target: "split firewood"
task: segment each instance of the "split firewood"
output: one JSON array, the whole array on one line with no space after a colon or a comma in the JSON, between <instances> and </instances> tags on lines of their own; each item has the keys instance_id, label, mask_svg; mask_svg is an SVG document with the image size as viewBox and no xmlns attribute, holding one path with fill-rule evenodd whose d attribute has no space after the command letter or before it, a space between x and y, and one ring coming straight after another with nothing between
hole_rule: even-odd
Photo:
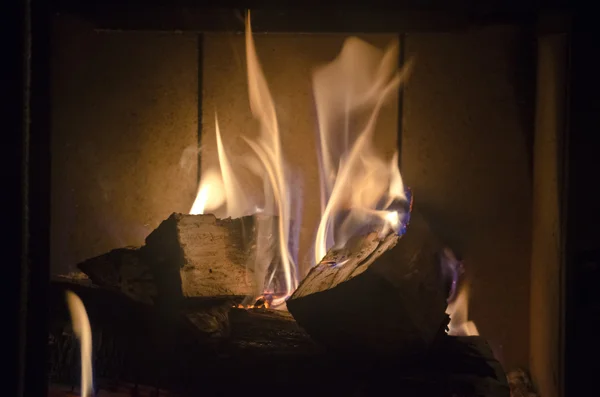
<instances>
[{"instance_id":1,"label":"split firewood","mask_svg":"<svg viewBox=\"0 0 600 397\"><path fill-rule=\"evenodd\" d=\"M420 354L426 351L439 336L444 334L448 319L446 312L447 284L440 267L441 245L419 213L413 209L407 231L401 238L394 231L383 238L376 232L352 238L344 248L331 250L319 264L312 269L287 302L287 308L299 324L321 345L339 352L379 354Z\"/></svg>"},{"instance_id":2,"label":"split firewood","mask_svg":"<svg viewBox=\"0 0 600 397\"><path fill-rule=\"evenodd\" d=\"M142 256L149 265L157 284L158 294L161 299L171 300L186 297L208 297L245 296L252 293L252 277L246 266L249 251L245 245L244 231L251 223L251 217L235 219L218 219L213 215L190 215L174 213L146 238L146 244L141 250Z\"/></svg>"},{"instance_id":3,"label":"split firewood","mask_svg":"<svg viewBox=\"0 0 600 397\"><path fill-rule=\"evenodd\" d=\"M94 284L107 288L115 289L135 300L146 303L151 304L156 297L157 291L154 279L147 264L143 261L138 248L119 248L111 251L107 253L87 260L79 264L78 268L89 277Z\"/></svg>"}]
</instances>

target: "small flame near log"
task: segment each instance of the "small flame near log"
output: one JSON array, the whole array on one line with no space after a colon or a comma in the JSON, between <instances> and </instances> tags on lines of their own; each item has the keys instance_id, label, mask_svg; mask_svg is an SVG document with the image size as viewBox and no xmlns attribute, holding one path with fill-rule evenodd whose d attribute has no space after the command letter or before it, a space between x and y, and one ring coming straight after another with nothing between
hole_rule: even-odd
<instances>
[{"instance_id":1,"label":"small flame near log","mask_svg":"<svg viewBox=\"0 0 600 397\"><path fill-rule=\"evenodd\" d=\"M92 335L91 328L85 307L78 295L70 291L66 291L66 297L67 303L71 317L72 328L74 333L80 342L81 360L81 390L80 388L81 397L89 397L94 396L92 360Z\"/></svg>"},{"instance_id":2,"label":"small flame near log","mask_svg":"<svg viewBox=\"0 0 600 397\"><path fill-rule=\"evenodd\" d=\"M446 247L440 254L440 264L442 268L442 272L449 282L449 291L447 300L448 304L446 312L450 317L450 322L448 326L448 334L456 336L478 336L479 332L474 322L469 320L468 313L470 290L470 283L464 279L465 270L462 261L458 259L454 252L450 248Z\"/></svg>"}]
</instances>

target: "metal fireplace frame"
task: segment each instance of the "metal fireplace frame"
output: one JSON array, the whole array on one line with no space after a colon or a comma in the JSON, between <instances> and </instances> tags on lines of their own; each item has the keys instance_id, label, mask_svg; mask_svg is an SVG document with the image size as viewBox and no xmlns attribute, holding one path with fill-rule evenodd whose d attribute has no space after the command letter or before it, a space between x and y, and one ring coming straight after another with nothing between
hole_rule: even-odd
<instances>
[{"instance_id":1,"label":"metal fireplace frame","mask_svg":"<svg viewBox=\"0 0 600 397\"><path fill-rule=\"evenodd\" d=\"M562 34L563 40L556 40L556 62L564 63L566 74L557 80L553 91L538 91L538 95L552 96L559 116L554 126L560 149L559 170L561 191L557 193L563 204L561 222L562 259L560 269L552 274L542 268L537 270L541 277L554 278L559 285L560 309L545 320L556 322L560 344L557 348L559 361L549 379L552 396L577 395L594 379L584 377L594 369L581 372L582 364L578 359L587 346L575 338L590 321L578 310L575 292L580 286L578 279L580 272L577 260L582 249L576 243L584 234L598 236L593 217L586 217L585 208L576 205L585 196L584 204L591 206L600 196L579 174L595 160L581 155L600 148L591 141L585 130L600 124L592 115L597 100L590 97L600 83L593 79L598 61L589 62L583 54L593 48L588 33L596 28L591 18L567 7L567 1L452 1L429 0L377 1L353 7L334 0L325 6L310 2L252 1L223 1L215 8L184 0L147 0L109 1L59 0L51 1L21 0L5 14L3 42L13 77L6 80L8 89L2 91L8 105L8 148L3 159L6 163L4 169L10 171L6 192L9 199L8 228L10 234L6 267L8 271L8 325L12 335L6 342L10 351L2 357L10 369L3 394L18 396L47 396L46 359L48 320L46 298L49 282L50 154L50 19L56 13L74 13L87 19L100 29L147 30L190 30L198 32L240 31L244 28L240 17L245 9L253 8L253 31L258 32L330 32L399 33L422 31L450 31L491 24L506 23L533 26L540 39Z\"/></svg>"}]
</instances>

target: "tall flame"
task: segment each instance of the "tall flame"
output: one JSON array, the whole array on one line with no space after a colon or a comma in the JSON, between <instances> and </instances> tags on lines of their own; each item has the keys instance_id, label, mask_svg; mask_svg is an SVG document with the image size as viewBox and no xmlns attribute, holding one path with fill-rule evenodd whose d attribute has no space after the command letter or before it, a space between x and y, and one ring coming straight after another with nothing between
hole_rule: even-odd
<instances>
[{"instance_id":1,"label":"tall flame","mask_svg":"<svg viewBox=\"0 0 600 397\"><path fill-rule=\"evenodd\" d=\"M260 64L251 32L250 13L246 21L246 50L249 102L252 113L260 124L260 136L256 139L242 137L252 150L256 157L238 159L236 163L249 170L263 181L264 199L261 206L248 197L237 177L240 167L236 167L227 154L223 142L216 114L215 115L217 147L220 171L211 168L203 172L197 196L190 213L199 215L209 210L218 216L235 218L264 212L272 217L257 217L255 222L256 232L255 240L257 246L253 265L257 285L264 290L270 291L274 289L275 272L280 271L283 276L283 290L276 291L280 297L272 302L274 306L279 304L294 291L298 283L296 262L290 247L294 245L291 239L291 188L287 169L283 157L278 121L273 100ZM270 240L277 236L276 249L279 266L270 267L271 274L266 274L269 269L269 265L275 258ZM257 291L257 295L262 294L263 290Z\"/></svg>"},{"instance_id":2,"label":"tall flame","mask_svg":"<svg viewBox=\"0 0 600 397\"><path fill-rule=\"evenodd\" d=\"M256 140L245 139L246 141L255 152L263 166L270 184L271 191L277 206L278 223L277 228L281 266L285 281L285 296L290 295L298 285L295 260L289 251L290 209L291 197L288 188L288 181L282 152L277 118L274 103L257 56L253 37L251 31L250 13L248 13L246 23L246 49L248 86L250 106L254 117L259 120L261 127L260 139ZM281 302L273 302L274 305Z\"/></svg>"},{"instance_id":3,"label":"tall flame","mask_svg":"<svg viewBox=\"0 0 600 397\"><path fill-rule=\"evenodd\" d=\"M79 296L70 291L66 291L66 298L71 317L73 331L80 341L81 361L81 397L85 397L92 396L94 391L93 388L92 351L92 337L91 328L85 307Z\"/></svg>"},{"instance_id":4,"label":"tall flame","mask_svg":"<svg viewBox=\"0 0 600 397\"><path fill-rule=\"evenodd\" d=\"M406 205L408 201L398 166L398 154L387 160L377 153L372 142L377 119L382 108L396 93L409 68L398 70L398 46L396 42L383 51L353 36L346 40L338 57L332 62L315 70L312 81L317 111L319 139L318 156L321 178L321 217L316 234L313 265L320 261L328 249L335 245L342 245L364 225L376 228L387 234L392 229L399 233L406 222ZM284 159L276 108L257 55L248 12L245 31L246 65L249 104L253 115L260 125L260 133L256 139L241 136L252 150L253 157L231 159L226 152L215 115L217 147L220 170L210 168L203 172L196 199L190 213L199 214L209 211L220 217L236 217L255 214L256 246L253 266L258 295L265 293L278 296L272 303L273 307L283 303L298 285L299 272L296 260L299 212L299 184L292 182L291 173ZM240 182L239 172L245 168L262 180L264 197L260 203L248 196ZM292 229L292 220L296 220L296 227Z\"/></svg>"},{"instance_id":5,"label":"tall flame","mask_svg":"<svg viewBox=\"0 0 600 397\"><path fill-rule=\"evenodd\" d=\"M318 118L321 164L321 199L322 215L315 242L315 263L319 262L333 245L342 246L359 226L368 223L373 226L378 223L396 228L401 224L399 214L389 213L388 208L395 200L406 201L403 183L398 167L398 153L394 155L390 165L374 150L372 141L377 119L382 106L396 93L401 82L409 68L405 68L402 74L398 69L398 43L391 44L385 52L357 38L352 37L347 39L340 54L333 62L318 69L313 75L313 86ZM340 211L348 211L340 221L335 217Z\"/></svg>"}]
</instances>

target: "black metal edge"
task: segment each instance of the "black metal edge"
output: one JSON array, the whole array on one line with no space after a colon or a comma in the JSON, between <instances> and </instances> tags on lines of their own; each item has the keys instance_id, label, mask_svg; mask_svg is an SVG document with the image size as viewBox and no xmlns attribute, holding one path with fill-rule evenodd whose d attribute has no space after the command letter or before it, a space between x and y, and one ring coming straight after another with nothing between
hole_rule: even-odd
<instances>
[{"instance_id":1,"label":"black metal edge","mask_svg":"<svg viewBox=\"0 0 600 397\"><path fill-rule=\"evenodd\" d=\"M600 319L600 295L598 288L600 277L600 268L590 270L584 265L588 261L600 262L600 230L598 226L598 202L600 198L600 186L593 179L600 167L600 140L597 135L600 125L599 106L600 79L598 72L600 61L595 55L600 28L594 10L577 14L573 19L572 28L570 32L567 119L565 149L565 188L563 205L564 211L563 225L566 235L563 243L565 248L564 286L565 290L564 325L564 396L573 396L585 394L596 387L597 375L600 371L600 362L594 358L600 353L600 341L597 336Z\"/></svg>"},{"instance_id":2,"label":"black metal edge","mask_svg":"<svg viewBox=\"0 0 600 397\"><path fill-rule=\"evenodd\" d=\"M572 291L576 286L573 268L573 243L571 237L573 233L571 229L570 213L571 193L570 173L573 168L570 164L572 160L571 135L573 128L573 92L574 80L573 75L575 71L573 63L573 51L575 35L572 31L569 37L569 43L567 65L567 93L566 116L565 135L563 145L563 187L561 207L561 221L564 234L561 242L563 255L562 261L563 267L563 275L562 286L564 290L563 298L562 318L564 326L563 331L563 376L562 397L568 396L570 392L575 392L576 387L571 386L572 375L567 365L574 355L569 351L572 347L569 340L573 332L573 324L569 322L571 313L574 309L575 300Z\"/></svg>"},{"instance_id":3,"label":"black metal edge","mask_svg":"<svg viewBox=\"0 0 600 397\"><path fill-rule=\"evenodd\" d=\"M448 31L492 24L521 24L534 22L537 14L545 10L569 11L568 1L554 0L541 1L523 0L474 2L466 0L453 2L405 0L397 2L383 1L350 5L332 1L325 5L308 2L240 1L200 4L184 0L170 2L157 0L151 1L129 0L120 2L110 1L54 0L54 12L75 14L91 22L97 29L118 30L144 30L216 32L222 31L242 33L244 28L242 14L248 9L252 9L253 29L255 33L392 33L422 31Z\"/></svg>"},{"instance_id":4,"label":"black metal edge","mask_svg":"<svg viewBox=\"0 0 600 397\"><path fill-rule=\"evenodd\" d=\"M319 0L225 0L200 2L196 0L51 0L54 9L96 9L109 6L148 7L166 6L207 9L211 8L264 9L311 10L316 12L328 8L338 8L367 10L402 10L413 9L430 10L434 9L443 10L479 10L480 12L492 10L501 11L509 11L555 7L564 7L572 5L573 1L559 0L441 0L376 0L353 2L349 2L342 0L331 0L325 3Z\"/></svg>"},{"instance_id":5,"label":"black metal edge","mask_svg":"<svg viewBox=\"0 0 600 397\"><path fill-rule=\"evenodd\" d=\"M26 285L26 305L25 328L21 331L25 336L25 360L23 390L24 396L47 396L47 381L48 308L47 301L49 288L50 258L50 124L50 9L47 3L41 0L29 0L30 10L30 46L28 57L29 74L26 105L28 115L25 130L25 176L24 218L25 226L24 237L26 241L24 252Z\"/></svg>"},{"instance_id":6,"label":"black metal edge","mask_svg":"<svg viewBox=\"0 0 600 397\"><path fill-rule=\"evenodd\" d=\"M2 201L5 211L3 222L6 231L3 243L4 292L2 301L5 317L4 324L8 332L1 357L4 364L2 390L5 395L21 396L23 392L25 359L24 354L26 342L23 331L25 327L25 308L26 297L25 278L28 264L23 259L23 245L26 240L23 213L25 209L24 196L24 177L26 167L24 161L24 146L26 135L25 112L25 84L27 73L25 64L27 35L26 27L28 3L24 0L4 3L0 26L0 42L3 58L2 89L0 93L2 97L2 115L3 153L0 157L2 164Z\"/></svg>"}]
</instances>

